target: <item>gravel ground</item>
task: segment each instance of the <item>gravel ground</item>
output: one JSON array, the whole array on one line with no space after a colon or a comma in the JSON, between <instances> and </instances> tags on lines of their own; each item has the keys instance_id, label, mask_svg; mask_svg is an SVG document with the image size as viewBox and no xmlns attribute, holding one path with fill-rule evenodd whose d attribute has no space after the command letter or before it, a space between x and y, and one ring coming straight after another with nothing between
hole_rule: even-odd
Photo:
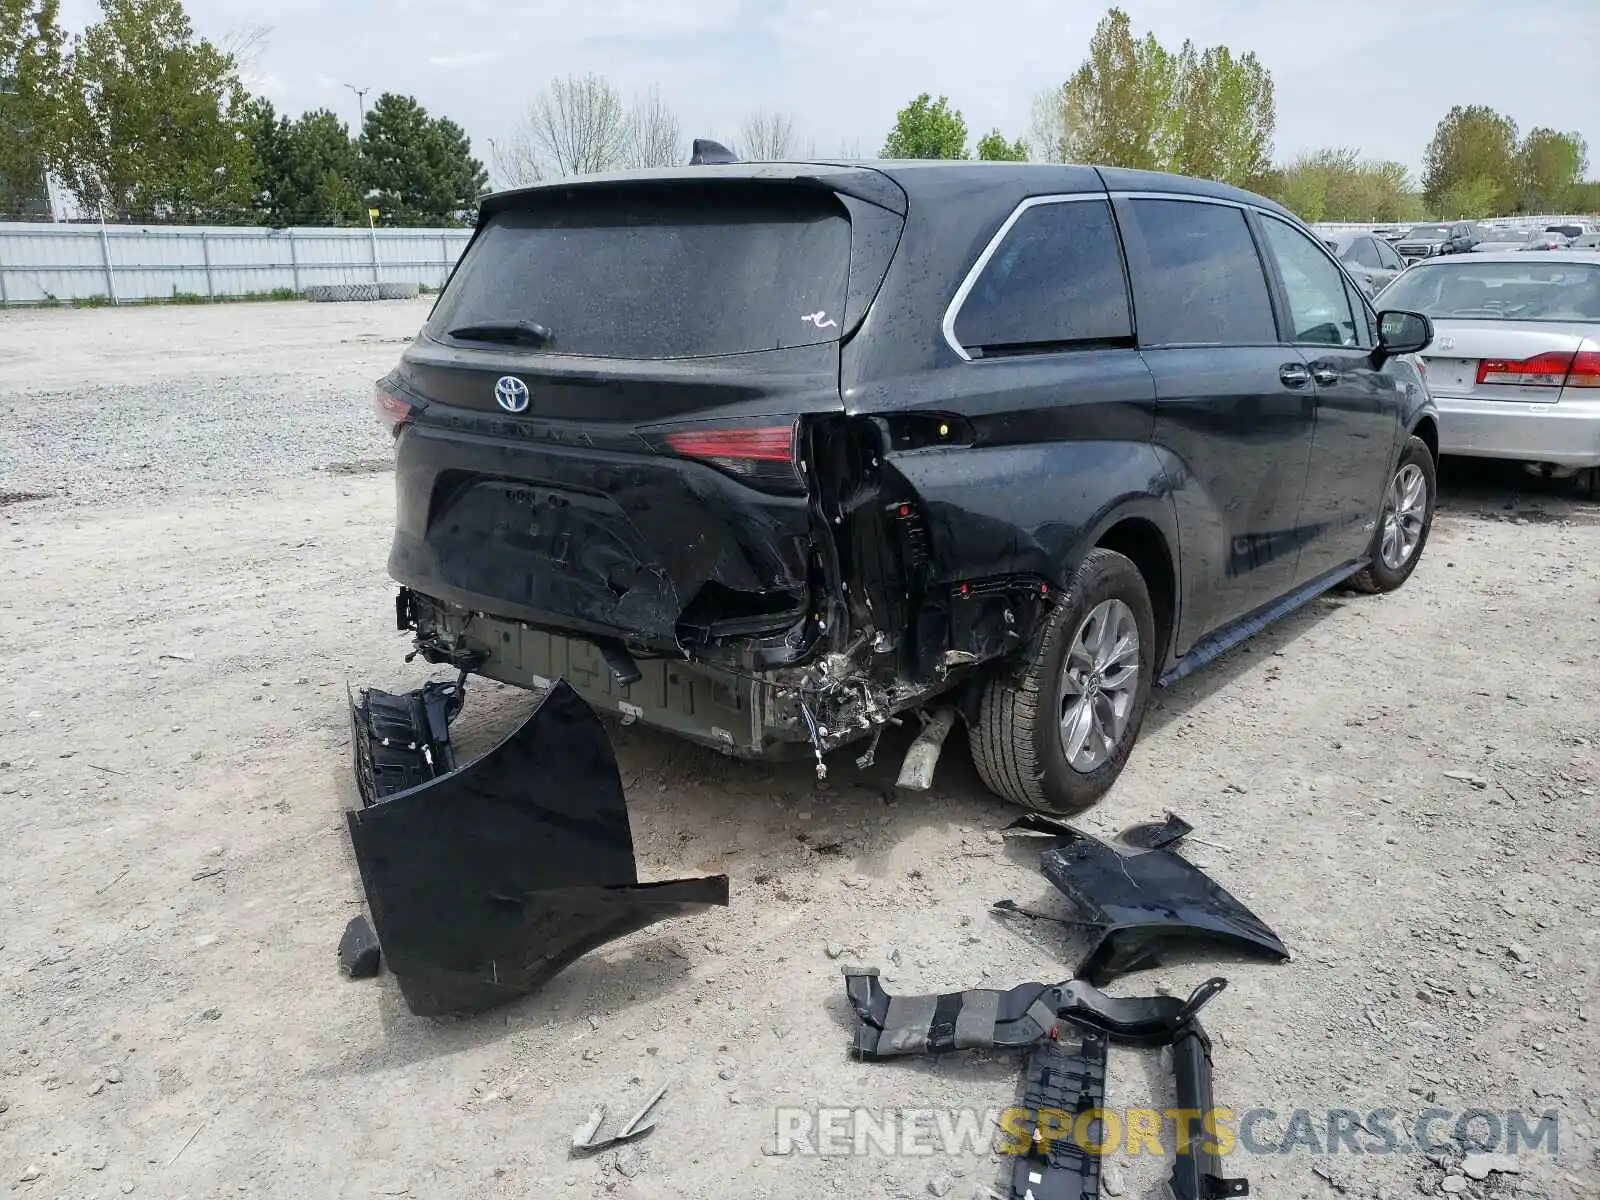
<instances>
[{"instance_id":1,"label":"gravel ground","mask_svg":"<svg viewBox=\"0 0 1600 1200\"><path fill-rule=\"evenodd\" d=\"M1073 954L1057 927L997 918L991 901L1053 904L1028 850L994 833L1015 814L983 791L955 740L929 797L896 796L892 752L863 774L841 756L824 788L801 766L744 765L636 728L615 729L644 878L726 870L733 878L732 907L656 927L583 958L536 995L488 1017L436 1022L410 1017L390 980L343 981L332 948L361 899L339 812L350 801L344 684L413 686L427 675L403 664L383 568L392 505L384 437L365 397L426 312L425 303L0 313L0 626L10 652L0 670L0 867L8 907L0 935L0 1186L22 1196L371 1197L981 1195L1002 1181L985 1133L968 1153L773 1154L780 1105L991 1113L1015 1097L1020 1062L992 1053L881 1065L850 1061L840 962L878 963L893 993L1061 979ZM1175 809L1198 827L1190 855L1276 927L1295 952L1289 965L1193 960L1118 981L1116 993L1184 990L1220 971L1232 984L1209 1010L1219 1104L1278 1114L1251 1127L1255 1145L1294 1142L1280 1153L1233 1153L1226 1167L1264 1197L1562 1197L1594 1194L1600 893L1595 825L1600 719L1592 702L1600 634L1600 510L1506 474L1454 473L1423 565L1394 597L1329 596L1161 695L1125 777L1083 824L1103 834ZM1429 1108L1455 1115L1470 1108L1557 1115L1559 1152L1523 1148L1515 1172L1464 1177L1459 1152L1329 1153L1330 1111L1353 1110L1379 1142L1383 1108L1400 1134ZM659 1084L669 1084L658 1129L635 1147L572 1159L567 1138L599 1100L621 1114ZM465 753L479 753L528 711L528 696L479 684L457 729ZM1111 1059L1112 1106L1171 1102L1158 1055L1117 1049ZM1106 1194L1154 1195L1166 1163L1118 1151L1107 1173Z\"/></svg>"}]
</instances>

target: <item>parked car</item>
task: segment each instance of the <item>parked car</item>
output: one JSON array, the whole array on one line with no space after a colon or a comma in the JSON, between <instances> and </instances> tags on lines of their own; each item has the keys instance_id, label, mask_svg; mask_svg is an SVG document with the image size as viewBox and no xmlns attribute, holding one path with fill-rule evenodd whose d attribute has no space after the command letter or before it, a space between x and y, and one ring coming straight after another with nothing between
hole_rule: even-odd
<instances>
[{"instance_id":1,"label":"parked car","mask_svg":"<svg viewBox=\"0 0 1600 1200\"><path fill-rule=\"evenodd\" d=\"M1545 226L1543 232L1551 234L1556 234L1570 241L1596 231L1592 223L1579 221L1553 223Z\"/></svg>"},{"instance_id":2,"label":"parked car","mask_svg":"<svg viewBox=\"0 0 1600 1200\"><path fill-rule=\"evenodd\" d=\"M741 756L823 752L875 737L897 715L960 712L983 781L1013 802L1060 814L1085 807L1112 785L1133 747L1153 686L1181 677L1336 584L1378 593L1402 586L1423 553L1434 508L1437 420L1414 357L1432 337L1425 316L1376 311L1319 240L1279 204L1223 185L1157 173L1069 165L887 162L876 164L733 164L570 179L486 198L472 240L422 330L378 389L378 407L396 429L398 514L388 570L402 586L398 617L425 659L532 689L564 676L593 704Z\"/></svg>"},{"instance_id":3,"label":"parked car","mask_svg":"<svg viewBox=\"0 0 1600 1200\"><path fill-rule=\"evenodd\" d=\"M1409 262L1439 255L1469 252L1478 242L1484 240L1484 230L1469 221L1455 223L1414 226L1395 247L1399 254Z\"/></svg>"},{"instance_id":4,"label":"parked car","mask_svg":"<svg viewBox=\"0 0 1600 1200\"><path fill-rule=\"evenodd\" d=\"M1370 297L1374 295L1406 269L1407 264L1390 245L1379 237L1362 232L1348 232L1324 238L1325 242Z\"/></svg>"},{"instance_id":5,"label":"parked car","mask_svg":"<svg viewBox=\"0 0 1600 1200\"><path fill-rule=\"evenodd\" d=\"M1570 472L1600 467L1600 251L1576 250L1536 257L1521 252L1449 257L1416 265L1380 295L1379 304L1412 308L1428 314L1435 324L1435 339L1425 355L1429 387L1441 411L1442 453L1517 460Z\"/></svg>"},{"instance_id":6,"label":"parked car","mask_svg":"<svg viewBox=\"0 0 1600 1200\"><path fill-rule=\"evenodd\" d=\"M1600 233L1590 233L1571 240L1565 248L1587 250L1600 249Z\"/></svg>"},{"instance_id":7,"label":"parked car","mask_svg":"<svg viewBox=\"0 0 1600 1200\"><path fill-rule=\"evenodd\" d=\"M1520 229L1510 229L1503 231L1490 231L1485 239L1472 246L1471 253L1501 253L1511 251L1539 251L1565 248L1571 240L1558 233Z\"/></svg>"}]
</instances>

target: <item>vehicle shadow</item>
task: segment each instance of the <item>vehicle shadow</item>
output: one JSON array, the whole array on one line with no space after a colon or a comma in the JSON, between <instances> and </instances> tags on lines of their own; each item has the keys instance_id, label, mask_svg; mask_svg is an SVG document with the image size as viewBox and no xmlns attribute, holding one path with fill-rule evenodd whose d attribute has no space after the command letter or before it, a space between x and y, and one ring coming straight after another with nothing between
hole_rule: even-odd
<instances>
[{"instance_id":1,"label":"vehicle shadow","mask_svg":"<svg viewBox=\"0 0 1600 1200\"><path fill-rule=\"evenodd\" d=\"M1449 522L1464 518L1519 523L1546 523L1565 520L1600 524L1600 501L1588 491L1588 482L1582 478L1549 479L1529 472L1519 463L1488 459L1445 457L1440 464L1437 520Z\"/></svg>"}]
</instances>

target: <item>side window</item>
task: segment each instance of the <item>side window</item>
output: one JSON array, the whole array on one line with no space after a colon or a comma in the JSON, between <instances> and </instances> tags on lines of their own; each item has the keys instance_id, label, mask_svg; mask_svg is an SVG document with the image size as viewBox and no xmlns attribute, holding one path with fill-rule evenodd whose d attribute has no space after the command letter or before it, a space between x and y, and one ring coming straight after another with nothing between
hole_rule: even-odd
<instances>
[{"instance_id":1,"label":"side window","mask_svg":"<svg viewBox=\"0 0 1600 1200\"><path fill-rule=\"evenodd\" d=\"M1147 261L1133 274L1142 345L1267 345L1279 342L1263 267L1242 211L1234 207L1185 200L1137 199L1128 203Z\"/></svg>"},{"instance_id":2,"label":"side window","mask_svg":"<svg viewBox=\"0 0 1600 1200\"><path fill-rule=\"evenodd\" d=\"M1309 238L1284 222L1264 215L1261 220L1272 253L1278 265L1288 299L1294 342L1321 345L1357 345L1356 328L1342 272Z\"/></svg>"},{"instance_id":3,"label":"side window","mask_svg":"<svg viewBox=\"0 0 1600 1200\"><path fill-rule=\"evenodd\" d=\"M1354 240L1352 247L1352 252L1348 257L1360 266L1370 268L1381 268L1382 264L1373 239L1369 237L1362 237Z\"/></svg>"},{"instance_id":4,"label":"side window","mask_svg":"<svg viewBox=\"0 0 1600 1200\"><path fill-rule=\"evenodd\" d=\"M1404 261L1388 242L1381 240L1375 240L1382 266L1387 269L1399 271L1405 268Z\"/></svg>"},{"instance_id":5,"label":"side window","mask_svg":"<svg viewBox=\"0 0 1600 1200\"><path fill-rule=\"evenodd\" d=\"M1107 200L1075 200L1035 204L1022 212L980 274L956 315L953 332L957 341L970 352L990 355L1131 342L1132 332L1131 309L1119 242Z\"/></svg>"}]
</instances>

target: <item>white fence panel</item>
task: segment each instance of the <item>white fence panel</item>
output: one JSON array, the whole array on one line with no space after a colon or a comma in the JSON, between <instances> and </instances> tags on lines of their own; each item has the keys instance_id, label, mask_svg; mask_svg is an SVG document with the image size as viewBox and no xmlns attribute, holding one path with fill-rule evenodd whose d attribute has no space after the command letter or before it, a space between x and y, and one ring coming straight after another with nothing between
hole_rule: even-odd
<instances>
[{"instance_id":1,"label":"white fence panel","mask_svg":"<svg viewBox=\"0 0 1600 1200\"><path fill-rule=\"evenodd\" d=\"M467 229L386 229L183 227L26 223L0 223L0 306L99 300L115 303L168 300L185 296L219 298L258 295L286 289L299 293L311 285L380 282L409 283L436 288L442 286L471 235Z\"/></svg>"}]
</instances>

